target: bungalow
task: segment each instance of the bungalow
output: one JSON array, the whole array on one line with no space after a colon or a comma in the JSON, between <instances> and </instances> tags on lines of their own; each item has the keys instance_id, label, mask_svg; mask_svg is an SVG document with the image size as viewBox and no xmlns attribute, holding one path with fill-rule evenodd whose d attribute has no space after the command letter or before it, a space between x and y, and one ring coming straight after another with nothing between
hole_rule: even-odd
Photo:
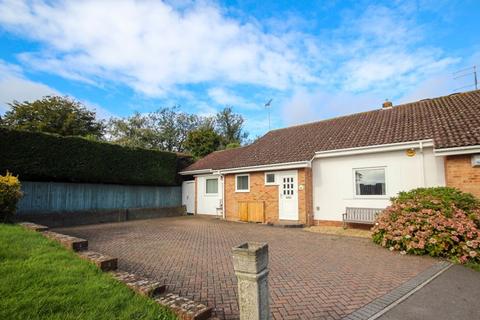
<instances>
[{"instance_id":1,"label":"bungalow","mask_svg":"<svg viewBox=\"0 0 480 320\"><path fill-rule=\"evenodd\" d=\"M307 225L340 225L346 208L382 209L389 205L389 198L401 191L418 187L451 186L480 196L480 90L476 90L394 106L388 101L379 109L271 131L250 145L234 149L214 152L199 160L180 173L193 179L184 183L184 202L187 206L187 211L195 214L220 215L227 220L278 223L284 220Z\"/></svg>"}]
</instances>

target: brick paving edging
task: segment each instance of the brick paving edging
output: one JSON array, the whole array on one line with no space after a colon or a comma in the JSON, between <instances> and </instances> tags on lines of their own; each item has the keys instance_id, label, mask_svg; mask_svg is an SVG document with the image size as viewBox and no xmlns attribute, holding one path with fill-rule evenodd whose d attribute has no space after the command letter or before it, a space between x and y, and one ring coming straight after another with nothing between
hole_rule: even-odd
<instances>
[{"instance_id":1,"label":"brick paving edging","mask_svg":"<svg viewBox=\"0 0 480 320\"><path fill-rule=\"evenodd\" d=\"M451 267L452 263L445 261L440 261L426 270L416 276L388 293L383 296L376 299L370 303L357 310L343 318L342 320L373 320L378 318L389 310L403 301Z\"/></svg>"}]
</instances>

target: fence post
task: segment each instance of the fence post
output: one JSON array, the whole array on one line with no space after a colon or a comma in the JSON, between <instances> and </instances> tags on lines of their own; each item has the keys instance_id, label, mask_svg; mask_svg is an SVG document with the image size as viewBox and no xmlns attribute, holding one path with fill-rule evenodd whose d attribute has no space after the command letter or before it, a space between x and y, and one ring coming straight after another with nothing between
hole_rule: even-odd
<instances>
[{"instance_id":1,"label":"fence post","mask_svg":"<svg viewBox=\"0 0 480 320\"><path fill-rule=\"evenodd\" d=\"M268 243L247 242L233 248L233 262L238 284L238 295L240 315L240 320L270 320L268 279Z\"/></svg>"}]
</instances>

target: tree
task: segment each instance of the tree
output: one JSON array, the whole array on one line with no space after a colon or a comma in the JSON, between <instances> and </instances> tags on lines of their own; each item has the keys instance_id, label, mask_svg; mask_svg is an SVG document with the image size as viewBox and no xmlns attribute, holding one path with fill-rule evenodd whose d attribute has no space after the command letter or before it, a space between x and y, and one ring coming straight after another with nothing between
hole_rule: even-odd
<instances>
[{"instance_id":1,"label":"tree","mask_svg":"<svg viewBox=\"0 0 480 320\"><path fill-rule=\"evenodd\" d=\"M167 151L182 152L186 150L184 145L189 132L195 129L199 126L201 121L199 117L195 115L186 113L179 111L179 106L173 106L175 107L161 109L149 115L151 121L152 129L155 130L159 148Z\"/></svg>"},{"instance_id":2,"label":"tree","mask_svg":"<svg viewBox=\"0 0 480 320\"><path fill-rule=\"evenodd\" d=\"M96 120L96 113L87 109L82 103L68 97L52 96L46 96L41 99L31 102L26 101L22 102L14 101L8 104L11 109L5 113L1 123L4 126L16 129L31 131L53 133L65 136L79 136L101 138L105 128L103 122Z\"/></svg>"},{"instance_id":3,"label":"tree","mask_svg":"<svg viewBox=\"0 0 480 320\"><path fill-rule=\"evenodd\" d=\"M170 108L162 108L157 111L143 115L136 113L134 115L124 119L110 119L108 126L108 137L111 141L122 145L164 150L164 151L181 152L185 151L185 142L189 131L196 129L202 121L198 116L181 112L178 106Z\"/></svg>"},{"instance_id":4,"label":"tree","mask_svg":"<svg viewBox=\"0 0 480 320\"><path fill-rule=\"evenodd\" d=\"M133 115L127 118L111 118L108 123L107 128L107 138L113 142L123 146L149 148L156 148L156 143L153 138L155 134L153 130L150 127L149 121L148 117L136 112Z\"/></svg>"},{"instance_id":5,"label":"tree","mask_svg":"<svg viewBox=\"0 0 480 320\"><path fill-rule=\"evenodd\" d=\"M221 137L213 128L206 126L202 126L201 128L189 132L187 139L185 143L186 150L190 152L195 158L200 158L205 156L214 151L218 150L221 144Z\"/></svg>"},{"instance_id":6,"label":"tree","mask_svg":"<svg viewBox=\"0 0 480 320\"><path fill-rule=\"evenodd\" d=\"M240 144L248 137L248 133L243 131L244 120L242 116L233 112L231 107L225 107L222 111L218 112L215 118L216 122L216 126L218 131L222 138L223 147L233 143Z\"/></svg>"},{"instance_id":7,"label":"tree","mask_svg":"<svg viewBox=\"0 0 480 320\"><path fill-rule=\"evenodd\" d=\"M110 119L107 129L107 138L111 141L126 146L149 148L175 152L191 151L194 156L204 155L207 150L211 152L219 149L239 147L246 139L248 135L243 129L244 120L242 116L234 113L231 108L226 108L213 117L200 117L196 115L182 112L178 106L164 108L144 115L137 113L127 118L121 119Z\"/></svg>"},{"instance_id":8,"label":"tree","mask_svg":"<svg viewBox=\"0 0 480 320\"><path fill-rule=\"evenodd\" d=\"M240 143L234 142L227 144L225 148L226 149L232 149L237 148L241 146Z\"/></svg>"}]
</instances>

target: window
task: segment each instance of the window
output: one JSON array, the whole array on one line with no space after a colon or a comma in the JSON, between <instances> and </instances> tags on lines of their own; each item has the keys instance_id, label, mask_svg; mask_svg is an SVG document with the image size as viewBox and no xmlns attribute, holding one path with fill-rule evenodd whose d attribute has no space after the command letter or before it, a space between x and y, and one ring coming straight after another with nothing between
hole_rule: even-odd
<instances>
[{"instance_id":1,"label":"window","mask_svg":"<svg viewBox=\"0 0 480 320\"><path fill-rule=\"evenodd\" d=\"M273 173L266 173L265 176L265 185L274 185L276 181L275 180L275 174Z\"/></svg>"},{"instance_id":2,"label":"window","mask_svg":"<svg viewBox=\"0 0 480 320\"><path fill-rule=\"evenodd\" d=\"M218 179L214 178L216 179L206 179L206 194L217 194L218 192Z\"/></svg>"},{"instance_id":3,"label":"window","mask_svg":"<svg viewBox=\"0 0 480 320\"><path fill-rule=\"evenodd\" d=\"M386 195L385 171L385 168L371 168L369 169L359 169L355 170L356 195L359 196Z\"/></svg>"},{"instance_id":4,"label":"window","mask_svg":"<svg viewBox=\"0 0 480 320\"><path fill-rule=\"evenodd\" d=\"M249 192L249 175L236 175L236 192Z\"/></svg>"}]
</instances>

